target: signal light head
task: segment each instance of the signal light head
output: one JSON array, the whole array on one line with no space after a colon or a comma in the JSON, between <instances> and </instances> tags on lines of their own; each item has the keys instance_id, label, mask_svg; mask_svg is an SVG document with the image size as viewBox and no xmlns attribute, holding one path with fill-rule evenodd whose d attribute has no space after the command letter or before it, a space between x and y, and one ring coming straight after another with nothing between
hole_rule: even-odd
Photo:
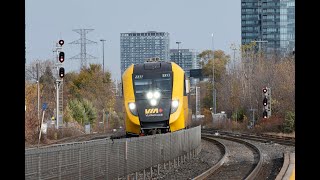
<instances>
[{"instance_id":1,"label":"signal light head","mask_svg":"<svg viewBox=\"0 0 320 180\"><path fill-rule=\"evenodd\" d=\"M59 70L59 74L60 78L63 78L65 75L65 71L63 67L60 67Z\"/></svg>"},{"instance_id":2,"label":"signal light head","mask_svg":"<svg viewBox=\"0 0 320 180\"><path fill-rule=\"evenodd\" d=\"M263 100L263 105L266 106L267 106L267 100L266 96Z\"/></svg>"},{"instance_id":3,"label":"signal light head","mask_svg":"<svg viewBox=\"0 0 320 180\"><path fill-rule=\"evenodd\" d=\"M263 88L263 93L266 93L267 92L267 88Z\"/></svg>"},{"instance_id":4,"label":"signal light head","mask_svg":"<svg viewBox=\"0 0 320 180\"><path fill-rule=\"evenodd\" d=\"M59 60L61 63L64 62L64 57L65 59L64 52L59 52Z\"/></svg>"},{"instance_id":5,"label":"signal light head","mask_svg":"<svg viewBox=\"0 0 320 180\"><path fill-rule=\"evenodd\" d=\"M61 47L64 43L64 40L59 40L59 44Z\"/></svg>"},{"instance_id":6,"label":"signal light head","mask_svg":"<svg viewBox=\"0 0 320 180\"><path fill-rule=\"evenodd\" d=\"M263 111L263 118L267 118L268 114L267 116L267 111Z\"/></svg>"}]
</instances>

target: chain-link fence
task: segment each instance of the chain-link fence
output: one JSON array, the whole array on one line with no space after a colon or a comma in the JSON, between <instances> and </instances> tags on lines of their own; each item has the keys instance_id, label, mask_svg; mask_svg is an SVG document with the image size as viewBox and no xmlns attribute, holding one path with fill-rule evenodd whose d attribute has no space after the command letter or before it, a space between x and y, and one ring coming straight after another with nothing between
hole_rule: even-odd
<instances>
[{"instance_id":1,"label":"chain-link fence","mask_svg":"<svg viewBox=\"0 0 320 180\"><path fill-rule=\"evenodd\" d=\"M121 139L104 139L56 145L45 147L25 149L25 179L115 179L137 172L144 170L148 168L174 160L199 153L201 149L201 126L196 127L171 133L140 137Z\"/></svg>"}]
</instances>

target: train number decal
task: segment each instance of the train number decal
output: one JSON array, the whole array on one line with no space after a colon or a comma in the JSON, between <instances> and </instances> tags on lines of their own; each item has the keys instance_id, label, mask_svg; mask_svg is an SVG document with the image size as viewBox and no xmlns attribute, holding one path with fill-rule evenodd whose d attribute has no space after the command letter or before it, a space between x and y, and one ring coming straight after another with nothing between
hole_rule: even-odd
<instances>
[{"instance_id":1,"label":"train number decal","mask_svg":"<svg viewBox=\"0 0 320 180\"><path fill-rule=\"evenodd\" d=\"M138 79L142 79L143 77L143 75L135 75L135 77L133 78Z\"/></svg>"},{"instance_id":2,"label":"train number decal","mask_svg":"<svg viewBox=\"0 0 320 180\"><path fill-rule=\"evenodd\" d=\"M162 77L170 77L170 73L165 73L167 74L162 74Z\"/></svg>"}]
</instances>

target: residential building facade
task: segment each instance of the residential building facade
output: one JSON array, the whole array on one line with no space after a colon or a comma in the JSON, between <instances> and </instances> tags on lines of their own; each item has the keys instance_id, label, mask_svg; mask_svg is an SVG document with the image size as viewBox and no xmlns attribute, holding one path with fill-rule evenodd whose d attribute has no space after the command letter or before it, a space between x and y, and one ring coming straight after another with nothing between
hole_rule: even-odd
<instances>
[{"instance_id":1,"label":"residential building facade","mask_svg":"<svg viewBox=\"0 0 320 180\"><path fill-rule=\"evenodd\" d=\"M146 32L140 32L120 33L120 60L121 74L132 64L144 63L146 59L157 57L164 61L170 61L169 50L169 32L164 32L148 31Z\"/></svg>"}]
</instances>

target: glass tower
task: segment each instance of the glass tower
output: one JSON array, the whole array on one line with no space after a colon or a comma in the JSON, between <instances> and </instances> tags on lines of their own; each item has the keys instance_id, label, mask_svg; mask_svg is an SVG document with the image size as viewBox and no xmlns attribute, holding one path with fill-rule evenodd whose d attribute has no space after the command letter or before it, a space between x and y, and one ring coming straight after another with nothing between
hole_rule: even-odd
<instances>
[{"instance_id":1,"label":"glass tower","mask_svg":"<svg viewBox=\"0 0 320 180\"><path fill-rule=\"evenodd\" d=\"M164 61L169 61L169 32L163 32L149 31L147 32L143 32L139 33L135 32L127 33L120 33L120 48L121 74L132 64L144 63L146 59L157 57Z\"/></svg>"},{"instance_id":2,"label":"glass tower","mask_svg":"<svg viewBox=\"0 0 320 180\"><path fill-rule=\"evenodd\" d=\"M285 55L293 52L295 45L295 0L241 0L241 36L242 44L247 44L254 41L257 43L256 50L260 50L265 52L271 55Z\"/></svg>"}]
</instances>

